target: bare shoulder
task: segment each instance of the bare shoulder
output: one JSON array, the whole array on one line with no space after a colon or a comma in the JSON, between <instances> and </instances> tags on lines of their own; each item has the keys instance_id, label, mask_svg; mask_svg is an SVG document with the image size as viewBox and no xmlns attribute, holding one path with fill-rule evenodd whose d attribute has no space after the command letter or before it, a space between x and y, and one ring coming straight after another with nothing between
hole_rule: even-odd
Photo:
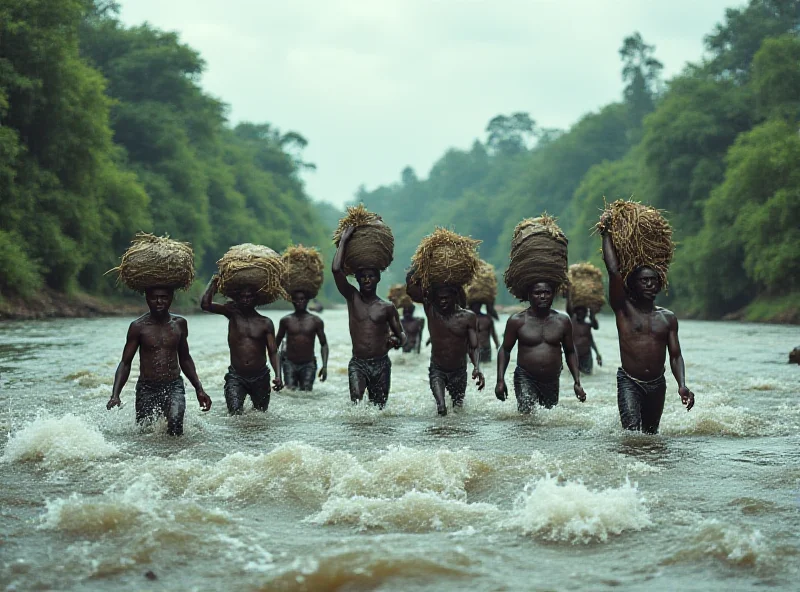
<instances>
[{"instance_id":1,"label":"bare shoulder","mask_svg":"<svg viewBox=\"0 0 800 592\"><path fill-rule=\"evenodd\" d=\"M314 319L314 323L316 327L324 328L324 322L321 317L315 314L311 314L312 318Z\"/></svg>"},{"instance_id":2,"label":"bare shoulder","mask_svg":"<svg viewBox=\"0 0 800 592\"><path fill-rule=\"evenodd\" d=\"M527 311L523 310L514 314L508 318L507 323L507 327L519 327L525 324L527 317Z\"/></svg>"},{"instance_id":3,"label":"bare shoulder","mask_svg":"<svg viewBox=\"0 0 800 592\"><path fill-rule=\"evenodd\" d=\"M572 323L570 316L563 312L558 311L553 309L551 312L550 318L562 324Z\"/></svg>"},{"instance_id":4,"label":"bare shoulder","mask_svg":"<svg viewBox=\"0 0 800 592\"><path fill-rule=\"evenodd\" d=\"M655 312L659 314L670 326L677 326L677 317L674 312L668 309L661 307L655 307Z\"/></svg>"}]
</instances>

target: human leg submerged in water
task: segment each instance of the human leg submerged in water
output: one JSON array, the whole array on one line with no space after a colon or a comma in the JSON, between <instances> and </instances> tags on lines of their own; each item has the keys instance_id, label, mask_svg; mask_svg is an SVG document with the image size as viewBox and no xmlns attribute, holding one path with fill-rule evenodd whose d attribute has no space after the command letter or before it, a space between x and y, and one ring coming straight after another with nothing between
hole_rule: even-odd
<instances>
[{"instance_id":1,"label":"human leg submerged in water","mask_svg":"<svg viewBox=\"0 0 800 592\"><path fill-rule=\"evenodd\" d=\"M651 434L657 433L663 411L667 386L664 374L650 381L642 381L632 377L621 367L617 371L618 403L620 417L623 428L633 431L640 431Z\"/></svg>"},{"instance_id":2,"label":"human leg submerged in water","mask_svg":"<svg viewBox=\"0 0 800 592\"><path fill-rule=\"evenodd\" d=\"M388 355L367 359L352 357L348 366L348 374L351 400L355 403L362 401L365 390L367 392L369 401L382 409L387 402L391 383L391 371L392 365Z\"/></svg>"},{"instance_id":3,"label":"human leg submerged in water","mask_svg":"<svg viewBox=\"0 0 800 592\"><path fill-rule=\"evenodd\" d=\"M169 434L177 436L182 435L185 410L185 389L182 377L168 382L159 382L139 380L136 385L135 403L136 415L136 420L139 425L155 421L159 416L164 416L167 421Z\"/></svg>"}]
</instances>

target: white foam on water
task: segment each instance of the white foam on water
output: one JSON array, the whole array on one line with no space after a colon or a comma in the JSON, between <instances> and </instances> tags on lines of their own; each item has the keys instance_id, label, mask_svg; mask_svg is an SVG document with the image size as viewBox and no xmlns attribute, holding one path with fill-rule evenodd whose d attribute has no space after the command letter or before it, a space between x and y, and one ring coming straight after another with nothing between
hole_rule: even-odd
<instances>
[{"instance_id":1,"label":"white foam on water","mask_svg":"<svg viewBox=\"0 0 800 592\"><path fill-rule=\"evenodd\" d=\"M106 441L102 433L93 426L87 425L83 419L72 414L67 414L60 418L37 418L15 433L11 434L0 462L10 463L32 461L40 462L48 467L60 467L73 464L77 461L97 460L114 456L120 451L115 445Z\"/></svg>"},{"instance_id":2,"label":"white foam on water","mask_svg":"<svg viewBox=\"0 0 800 592\"><path fill-rule=\"evenodd\" d=\"M580 482L566 482L561 485L556 477L547 476L528 484L515 501L511 516L503 523L507 528L550 541L575 543L606 542L610 535L618 535L627 530L640 530L652 524L648 511L635 485L628 482L619 487L593 491Z\"/></svg>"},{"instance_id":3,"label":"white foam on water","mask_svg":"<svg viewBox=\"0 0 800 592\"><path fill-rule=\"evenodd\" d=\"M711 401L703 401L688 412L683 408L671 410L662 417L660 432L666 435L718 435L744 437L763 436L773 434L774 426L748 408L718 403Z\"/></svg>"},{"instance_id":4,"label":"white foam on water","mask_svg":"<svg viewBox=\"0 0 800 592\"><path fill-rule=\"evenodd\" d=\"M502 511L492 504L482 503L468 503L432 492L410 491L398 498L373 498L361 496L331 498L324 503L321 511L305 520L318 524L347 524L356 526L363 530L370 529L398 529L409 532L424 532L455 529L462 530L467 527L477 525L483 526L502 517Z\"/></svg>"},{"instance_id":5,"label":"white foam on water","mask_svg":"<svg viewBox=\"0 0 800 592\"><path fill-rule=\"evenodd\" d=\"M715 519L705 519L695 526L693 534L686 541L686 545L672 556L668 562L674 563L680 561L696 560L700 557L708 557L716 559L733 566L758 567L770 562L774 559L776 553L759 530L735 525L727 524Z\"/></svg>"}]
</instances>

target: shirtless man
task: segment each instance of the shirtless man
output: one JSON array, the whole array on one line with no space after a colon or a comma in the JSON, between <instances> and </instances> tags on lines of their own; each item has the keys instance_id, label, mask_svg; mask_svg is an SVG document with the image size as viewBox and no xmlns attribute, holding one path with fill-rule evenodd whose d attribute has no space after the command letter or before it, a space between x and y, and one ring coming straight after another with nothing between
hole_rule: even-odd
<instances>
[{"instance_id":1,"label":"shirtless man","mask_svg":"<svg viewBox=\"0 0 800 592\"><path fill-rule=\"evenodd\" d=\"M415 306L413 304L403 307L403 316L401 319L401 324L406 335L407 339L402 350L405 353L415 352L419 354L421 350L422 339L422 335L425 325L425 319L414 317Z\"/></svg>"},{"instance_id":2,"label":"shirtless man","mask_svg":"<svg viewBox=\"0 0 800 592\"><path fill-rule=\"evenodd\" d=\"M281 356L281 364L285 386L290 389L298 389L302 391L311 391L317 372L317 361L314 354L315 348L315 340L319 338L322 358L322 367L319 371L319 377L322 383L327 379L327 368L329 352L323 321L319 317L308 312L309 297L305 292L297 290L291 294L293 304L295 312L282 318L279 324L276 346L280 347L285 336L287 340L285 352Z\"/></svg>"},{"instance_id":3,"label":"shirtless man","mask_svg":"<svg viewBox=\"0 0 800 592\"><path fill-rule=\"evenodd\" d=\"M499 342L495 330L493 318L490 315L481 313L482 303L476 302L470 303L470 308L477 318L478 338L480 361L485 362L492 360L492 348L490 340L493 340L495 348L499 347ZM487 311L491 310L491 305L487 305Z\"/></svg>"},{"instance_id":4,"label":"shirtless man","mask_svg":"<svg viewBox=\"0 0 800 592\"><path fill-rule=\"evenodd\" d=\"M273 323L270 319L259 314L255 309L256 290L252 288L244 288L233 297L231 302L219 304L213 302L213 297L217 291L219 278L214 275L201 299L201 307L204 311L225 316L228 320L228 340L231 364L225 376L224 392L229 415L242 415L245 398L249 395L255 409L266 412L270 401L270 371L267 365L267 354L276 377L272 382L275 391L279 391L283 388L277 356L277 350Z\"/></svg>"},{"instance_id":5,"label":"shirtless man","mask_svg":"<svg viewBox=\"0 0 800 592\"><path fill-rule=\"evenodd\" d=\"M511 351L518 340L517 367L514 372L514 389L520 413L529 414L536 403L547 408L557 405L559 394L559 379L562 369L562 349L574 381L574 392L579 401L586 401L586 395L581 385L576 352L574 346L572 324L568 316L551 308L556 291L548 282L538 282L533 284L529 294L530 308L511 316L507 322L502 346L498 351L496 397L502 401L508 397L507 388L504 379Z\"/></svg>"},{"instance_id":6,"label":"shirtless man","mask_svg":"<svg viewBox=\"0 0 800 592\"><path fill-rule=\"evenodd\" d=\"M445 390L450 394L453 410L462 409L467 385L467 355L473 364L472 377L476 382L479 391L485 387L485 380L480 368L480 358L478 354L477 317L473 312L459 306L459 291L457 287L449 285L434 286L425 293L418 284L413 283L413 271L407 278L407 292L414 301L423 303L429 324L430 342L432 347L429 374L430 387L436 403L438 415L447 416Z\"/></svg>"},{"instance_id":7,"label":"shirtless man","mask_svg":"<svg viewBox=\"0 0 800 592\"><path fill-rule=\"evenodd\" d=\"M376 291L381 273L375 269L359 269L356 274L359 290L349 283L343 269L347 245L355 229L349 226L344 230L335 256L332 263L332 271L337 288L347 302L353 356L348 366L349 385L351 400L355 403L361 402L366 389L370 402L382 409L386 404L390 390L391 374L391 362L388 355L389 348L400 348L406 341L396 308L378 297Z\"/></svg>"},{"instance_id":8,"label":"shirtless man","mask_svg":"<svg viewBox=\"0 0 800 592\"><path fill-rule=\"evenodd\" d=\"M625 429L650 433L657 433L666 396L665 361L668 350L672 372L678 384L678 392L683 405L689 410L694 406L694 394L685 386L685 370L678 335L678 322L673 312L654 305L655 298L662 286L658 273L650 267L642 266L629 275L627 288L619 269L619 263L610 233L603 229L603 255L609 278L609 303L615 314L619 338L622 367L617 371L618 404L621 422ZM608 228L607 219L601 221L601 227Z\"/></svg>"},{"instance_id":9,"label":"shirtless man","mask_svg":"<svg viewBox=\"0 0 800 592\"><path fill-rule=\"evenodd\" d=\"M602 366L602 358L594 341L592 331L598 329L599 325L593 311L584 306L579 306L573 307L568 295L567 302L567 313L572 320L573 328L574 341L578 358L579 368L582 373L587 375L592 374L593 368L593 364L592 349L595 353L598 366Z\"/></svg>"},{"instance_id":10,"label":"shirtless man","mask_svg":"<svg viewBox=\"0 0 800 592\"><path fill-rule=\"evenodd\" d=\"M137 424L152 421L160 415L166 416L169 434L176 436L183 434L183 421L185 410L185 392L181 372L185 374L195 389L197 398L202 410L207 412L211 407L211 399L205 392L198 377L188 346L188 326L186 320L169 312L174 293L170 288L153 287L146 290L145 297L150 311L130 324L122 357L115 374L111 397L107 404L107 409L121 405L120 394L129 377L134 356L139 350L140 372L136 386L135 407Z\"/></svg>"}]
</instances>

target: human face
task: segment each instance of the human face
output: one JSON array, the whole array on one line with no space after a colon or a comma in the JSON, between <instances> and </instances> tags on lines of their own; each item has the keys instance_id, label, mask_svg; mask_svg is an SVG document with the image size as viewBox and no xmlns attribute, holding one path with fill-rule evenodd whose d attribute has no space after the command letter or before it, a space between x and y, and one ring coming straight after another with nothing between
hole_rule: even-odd
<instances>
[{"instance_id":1,"label":"human face","mask_svg":"<svg viewBox=\"0 0 800 592\"><path fill-rule=\"evenodd\" d=\"M552 305L554 294L553 288L547 282L536 282L530 290L529 298L530 304L534 309L549 309Z\"/></svg>"},{"instance_id":2,"label":"human face","mask_svg":"<svg viewBox=\"0 0 800 592\"><path fill-rule=\"evenodd\" d=\"M374 293L376 289L377 285L380 280L380 275L378 271L373 269L361 269L356 275L356 279L362 292L369 293Z\"/></svg>"},{"instance_id":3,"label":"human face","mask_svg":"<svg viewBox=\"0 0 800 592\"><path fill-rule=\"evenodd\" d=\"M581 321L582 321L586 318L587 312L587 311L586 307L579 306L574 308L574 313L577 319Z\"/></svg>"},{"instance_id":4,"label":"human face","mask_svg":"<svg viewBox=\"0 0 800 592\"><path fill-rule=\"evenodd\" d=\"M476 315L481 313L482 305L483 304L479 303L474 302L470 304L470 308Z\"/></svg>"},{"instance_id":5,"label":"human face","mask_svg":"<svg viewBox=\"0 0 800 592\"><path fill-rule=\"evenodd\" d=\"M308 304L308 300L307 296L304 292L300 291L294 291L292 294L292 303L295 309L295 312L299 313L306 312Z\"/></svg>"},{"instance_id":6,"label":"human face","mask_svg":"<svg viewBox=\"0 0 800 592\"><path fill-rule=\"evenodd\" d=\"M438 289L434 298L434 302L439 310L444 313L449 313L454 310L456 302L456 293L454 289L447 287Z\"/></svg>"},{"instance_id":7,"label":"human face","mask_svg":"<svg viewBox=\"0 0 800 592\"><path fill-rule=\"evenodd\" d=\"M168 311L173 300L174 292L172 289L166 288L151 288L146 290L145 295L146 301L151 313L158 314L162 314Z\"/></svg>"},{"instance_id":8,"label":"human face","mask_svg":"<svg viewBox=\"0 0 800 592\"><path fill-rule=\"evenodd\" d=\"M410 305L405 307L404 306L403 313L405 317L413 317L413 316L415 310L415 306L414 305Z\"/></svg>"},{"instance_id":9,"label":"human face","mask_svg":"<svg viewBox=\"0 0 800 592\"><path fill-rule=\"evenodd\" d=\"M247 287L240 290L236 296L235 301L239 306L246 308L250 308L254 307L255 303L255 298L256 292L251 288Z\"/></svg>"},{"instance_id":10,"label":"human face","mask_svg":"<svg viewBox=\"0 0 800 592\"><path fill-rule=\"evenodd\" d=\"M654 301L658 293L661 289L661 281L659 276L656 271L649 267L642 267L634 273L633 281L631 282L634 293L639 298L648 301Z\"/></svg>"}]
</instances>

